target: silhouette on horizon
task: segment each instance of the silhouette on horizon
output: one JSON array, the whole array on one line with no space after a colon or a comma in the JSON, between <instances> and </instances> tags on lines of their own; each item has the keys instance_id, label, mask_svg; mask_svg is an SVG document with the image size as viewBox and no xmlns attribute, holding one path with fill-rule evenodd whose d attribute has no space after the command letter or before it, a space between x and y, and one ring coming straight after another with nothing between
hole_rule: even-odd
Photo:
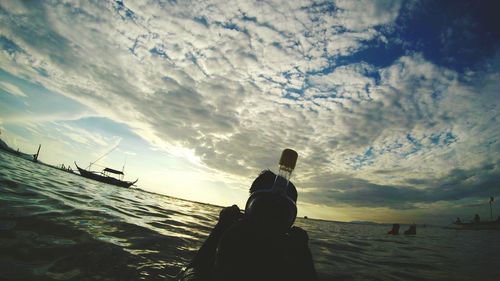
<instances>
[{"instance_id":1,"label":"silhouette on horizon","mask_svg":"<svg viewBox=\"0 0 500 281\"><path fill-rule=\"evenodd\" d=\"M416 235L416 225L414 222L413 224L409 226L409 228L403 233L406 235Z\"/></svg>"},{"instance_id":2,"label":"silhouette on horizon","mask_svg":"<svg viewBox=\"0 0 500 281\"><path fill-rule=\"evenodd\" d=\"M390 231L389 230L387 234L394 235L398 235L399 233L400 225L398 224L393 224L392 229Z\"/></svg>"}]
</instances>

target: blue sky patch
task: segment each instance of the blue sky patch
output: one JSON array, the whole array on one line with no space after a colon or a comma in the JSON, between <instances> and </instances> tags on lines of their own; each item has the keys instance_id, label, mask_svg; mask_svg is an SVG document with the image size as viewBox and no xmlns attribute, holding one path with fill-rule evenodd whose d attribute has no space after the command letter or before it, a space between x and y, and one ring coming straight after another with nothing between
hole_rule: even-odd
<instances>
[{"instance_id":1,"label":"blue sky patch","mask_svg":"<svg viewBox=\"0 0 500 281\"><path fill-rule=\"evenodd\" d=\"M448 67L458 71L464 71L471 68L475 68L476 65L494 54L500 41L500 19L498 15L500 5L498 1L425 1L419 2L411 12L406 11L402 13L395 23L396 29L395 36L401 40L399 44L407 51L423 52L424 57L440 65Z\"/></svg>"}]
</instances>

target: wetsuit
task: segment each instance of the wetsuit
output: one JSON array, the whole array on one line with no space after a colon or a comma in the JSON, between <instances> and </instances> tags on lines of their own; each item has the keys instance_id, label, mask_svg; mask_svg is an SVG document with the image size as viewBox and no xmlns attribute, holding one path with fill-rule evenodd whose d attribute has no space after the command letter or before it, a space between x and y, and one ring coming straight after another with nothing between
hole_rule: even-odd
<instances>
[{"instance_id":1,"label":"wetsuit","mask_svg":"<svg viewBox=\"0 0 500 281\"><path fill-rule=\"evenodd\" d=\"M316 272L314 266L312 256L308 246L308 237L305 231L297 227L292 227L288 233L273 235L261 229L250 221L243 220L236 223L224 233L218 246L216 256L214 271L215 280L221 281L238 280L259 280L263 281L267 280L280 281L278 280L295 281L312 281L317 280Z\"/></svg>"},{"instance_id":2,"label":"wetsuit","mask_svg":"<svg viewBox=\"0 0 500 281\"><path fill-rule=\"evenodd\" d=\"M221 213L219 222L213 230L190 264L189 269L182 280L197 281L255 280L316 281L317 277L311 253L308 246L308 234L300 228L294 226L286 233L274 235L259 227L247 219L239 217L236 213L226 208Z\"/></svg>"}]
</instances>

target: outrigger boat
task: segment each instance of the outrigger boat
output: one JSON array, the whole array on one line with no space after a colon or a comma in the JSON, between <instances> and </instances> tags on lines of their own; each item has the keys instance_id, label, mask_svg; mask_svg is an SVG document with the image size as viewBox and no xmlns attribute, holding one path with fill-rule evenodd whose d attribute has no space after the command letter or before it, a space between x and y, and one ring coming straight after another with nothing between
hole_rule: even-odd
<instances>
[{"instance_id":1,"label":"outrigger boat","mask_svg":"<svg viewBox=\"0 0 500 281\"><path fill-rule=\"evenodd\" d=\"M453 225L454 223L456 229L463 230L493 230L497 229L500 230L500 220L496 220L498 221L493 221L473 222L466 223L458 222L453 222Z\"/></svg>"},{"instance_id":2,"label":"outrigger boat","mask_svg":"<svg viewBox=\"0 0 500 281\"><path fill-rule=\"evenodd\" d=\"M492 204L495 200L493 196L491 196L490 199L489 203L490 207L490 220L488 221L481 221L479 216L477 213L474 218L471 222L462 222L458 217L456 221L452 222L454 226L455 229L464 230L500 230L500 216L495 220L493 220L493 211Z\"/></svg>"},{"instance_id":3,"label":"outrigger boat","mask_svg":"<svg viewBox=\"0 0 500 281\"><path fill-rule=\"evenodd\" d=\"M101 182L117 186L128 188L136 183L138 180L137 178L134 182L128 181L123 181L124 173L120 171L109 168L105 168L100 172L83 169L78 166L75 161L75 166L76 166L81 176ZM109 175L114 174L119 176L121 178L116 178Z\"/></svg>"}]
</instances>

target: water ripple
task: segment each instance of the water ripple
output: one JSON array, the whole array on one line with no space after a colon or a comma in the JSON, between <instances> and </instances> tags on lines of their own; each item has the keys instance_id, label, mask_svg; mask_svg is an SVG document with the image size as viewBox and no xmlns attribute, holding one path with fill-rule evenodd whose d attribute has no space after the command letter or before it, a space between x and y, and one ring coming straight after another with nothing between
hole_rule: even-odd
<instances>
[{"instance_id":1,"label":"water ripple","mask_svg":"<svg viewBox=\"0 0 500 281\"><path fill-rule=\"evenodd\" d=\"M0 152L0 271L2 280L168 280L190 261L216 222L220 208L149 193L106 185L40 165ZM416 236L389 236L385 234L390 226L376 225L363 225L299 219L295 223L309 232L311 249L320 280L495 280L500 274L499 266L500 236L497 232L458 232L434 227L420 228Z\"/></svg>"}]
</instances>

